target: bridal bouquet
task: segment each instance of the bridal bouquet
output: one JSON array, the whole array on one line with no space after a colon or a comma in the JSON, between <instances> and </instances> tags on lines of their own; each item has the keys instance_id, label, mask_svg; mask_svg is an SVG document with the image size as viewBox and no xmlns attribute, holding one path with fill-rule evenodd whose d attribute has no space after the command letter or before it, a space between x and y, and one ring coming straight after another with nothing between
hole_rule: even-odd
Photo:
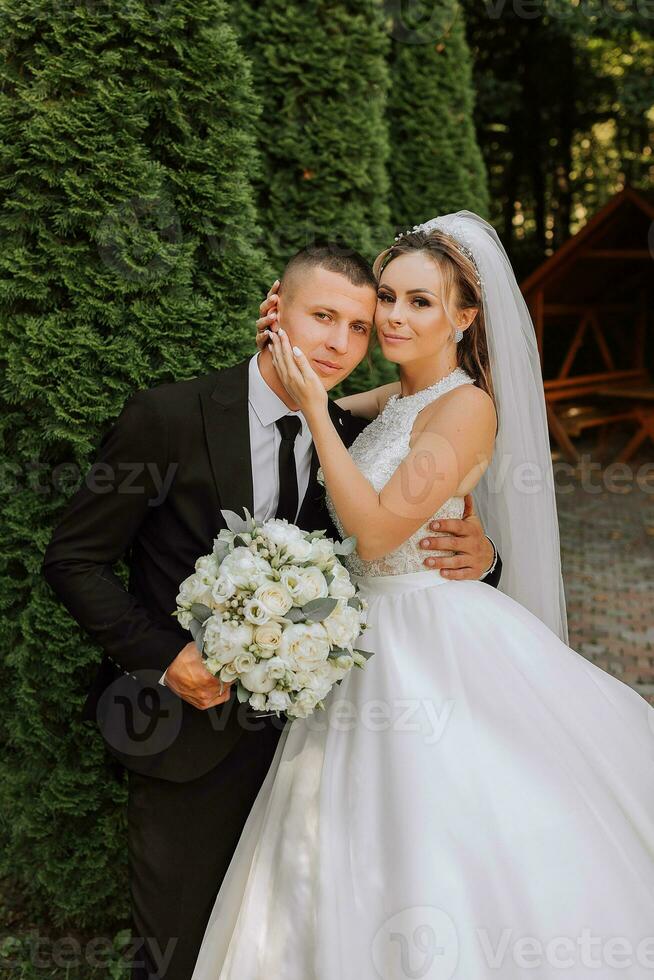
<instances>
[{"instance_id":1,"label":"bridal bouquet","mask_svg":"<svg viewBox=\"0 0 654 980\"><path fill-rule=\"evenodd\" d=\"M228 527L219 531L211 554L196 559L195 572L181 583L174 614L183 627L190 630L209 671L226 683L237 682L237 697L257 711L284 712L290 718L305 718L317 708L324 709L323 699L353 666L363 667L371 653L357 650L354 644L365 628L366 601L360 596L338 556L352 553L357 542L353 537L337 543L326 537L324 531L305 532L285 520L272 519L262 523L255 521L245 508L245 520L230 510L221 511Z\"/></svg>"}]
</instances>

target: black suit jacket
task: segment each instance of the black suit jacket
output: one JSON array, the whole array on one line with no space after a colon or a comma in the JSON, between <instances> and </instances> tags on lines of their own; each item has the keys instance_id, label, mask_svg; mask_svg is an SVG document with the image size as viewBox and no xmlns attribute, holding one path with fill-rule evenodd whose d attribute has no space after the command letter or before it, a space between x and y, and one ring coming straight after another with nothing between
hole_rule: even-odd
<instances>
[{"instance_id":1,"label":"black suit jacket","mask_svg":"<svg viewBox=\"0 0 654 980\"><path fill-rule=\"evenodd\" d=\"M193 379L138 392L128 399L118 419L100 443L99 452L84 481L67 506L44 555L43 572L49 584L80 625L99 643L105 652L84 707L83 718L97 721L110 751L130 769L181 783L201 776L225 757L245 728L262 725L247 704L238 705L235 692L227 703L201 712L156 682L191 638L172 615L181 581L193 572L197 557L210 552L217 533L225 525L220 509L254 512L248 412L248 361ZM338 537L324 504L324 491L315 478L319 463L313 450L308 488L296 522L305 529L325 528L330 537ZM367 423L329 402L331 418L347 447ZM127 590L115 573L114 564L126 556L130 572ZM501 570L500 561L488 583L496 586Z\"/></svg>"}]
</instances>

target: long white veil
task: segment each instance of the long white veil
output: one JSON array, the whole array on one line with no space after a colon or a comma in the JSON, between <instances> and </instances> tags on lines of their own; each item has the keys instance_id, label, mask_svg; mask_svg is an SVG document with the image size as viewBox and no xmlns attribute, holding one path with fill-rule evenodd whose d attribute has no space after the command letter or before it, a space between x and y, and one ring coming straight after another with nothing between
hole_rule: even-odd
<instances>
[{"instance_id":1,"label":"long white veil","mask_svg":"<svg viewBox=\"0 0 654 980\"><path fill-rule=\"evenodd\" d=\"M533 324L507 255L493 227L474 213L464 210L436 218L416 227L416 231L440 230L471 251L482 281L482 291L491 371L499 419L499 429L491 464L473 492L475 506L487 532L497 546L504 562L499 589L518 601L546 623L564 642L568 641L566 608L561 567L559 532L541 367Z\"/></svg>"}]
</instances>

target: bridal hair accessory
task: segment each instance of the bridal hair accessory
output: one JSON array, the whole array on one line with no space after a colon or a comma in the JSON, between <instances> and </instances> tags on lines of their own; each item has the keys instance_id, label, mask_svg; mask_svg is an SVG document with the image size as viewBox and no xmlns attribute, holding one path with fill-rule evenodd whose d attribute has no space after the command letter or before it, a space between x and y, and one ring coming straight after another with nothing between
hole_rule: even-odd
<instances>
[{"instance_id":1,"label":"bridal hair accessory","mask_svg":"<svg viewBox=\"0 0 654 980\"><path fill-rule=\"evenodd\" d=\"M458 251L466 257L472 264L475 270L477 285L483 289L483 283L475 257L471 248L467 245L462 237L465 231L455 234L448 230L445 230L442 226L443 223L440 218L436 218L422 224L412 226L414 227L395 237L396 242L409 235L418 232L428 233L434 230L438 229L452 239ZM458 337L457 342L462 339Z\"/></svg>"}]
</instances>

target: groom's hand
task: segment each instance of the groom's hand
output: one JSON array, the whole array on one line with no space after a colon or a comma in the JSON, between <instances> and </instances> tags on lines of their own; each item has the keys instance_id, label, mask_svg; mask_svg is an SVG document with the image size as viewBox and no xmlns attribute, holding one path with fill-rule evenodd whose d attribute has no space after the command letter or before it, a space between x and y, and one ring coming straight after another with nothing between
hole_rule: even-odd
<instances>
[{"instance_id":1,"label":"groom's hand","mask_svg":"<svg viewBox=\"0 0 654 980\"><path fill-rule=\"evenodd\" d=\"M221 681L209 672L203 663L201 655L194 641L190 641L180 652L167 669L165 683L181 698L200 710L205 710L227 701L231 694L231 685Z\"/></svg>"},{"instance_id":2,"label":"groom's hand","mask_svg":"<svg viewBox=\"0 0 654 980\"><path fill-rule=\"evenodd\" d=\"M260 305L260 317L256 322L257 329L256 342L258 349L261 350L267 346L269 342L268 331L278 332L278 315L277 306L278 300L279 280L275 280L272 286L268 292L266 298Z\"/></svg>"},{"instance_id":3,"label":"groom's hand","mask_svg":"<svg viewBox=\"0 0 654 980\"><path fill-rule=\"evenodd\" d=\"M421 547L429 550L450 551L452 555L427 557L423 562L427 567L440 569L441 575L448 579L471 580L479 580L490 568L494 559L494 547L486 536L480 521L474 510L474 506L471 495L466 495L464 513L461 519L446 519L429 523L430 530L437 531L439 535L421 539L420 543Z\"/></svg>"}]
</instances>

